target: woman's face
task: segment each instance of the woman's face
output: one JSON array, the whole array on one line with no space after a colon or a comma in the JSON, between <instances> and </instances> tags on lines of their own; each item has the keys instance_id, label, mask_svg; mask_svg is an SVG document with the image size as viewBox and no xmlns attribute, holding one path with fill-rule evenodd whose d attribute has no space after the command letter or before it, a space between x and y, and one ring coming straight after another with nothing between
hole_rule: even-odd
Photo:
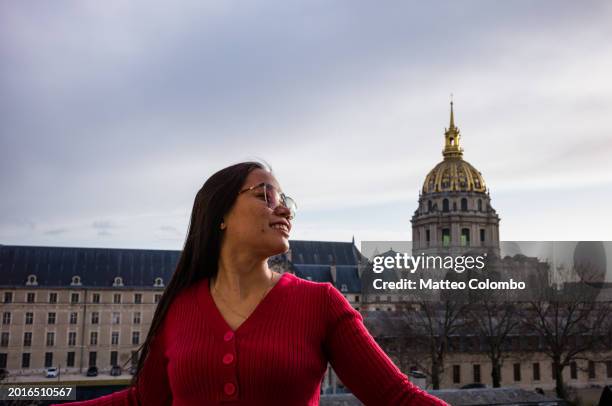
<instances>
[{"instance_id":1,"label":"woman's face","mask_svg":"<svg viewBox=\"0 0 612 406\"><path fill-rule=\"evenodd\" d=\"M289 209L280 204L275 207L270 208L266 202L266 198L263 187L257 187L239 194L234 204L230 210L224 217L225 228L223 232L222 244L229 244L234 247L251 252L264 258L286 252L289 248L289 233L291 229L290 214ZM276 179L269 172L262 169L255 169L247 177L241 189L242 190L264 183L270 184L280 192L282 190Z\"/></svg>"}]
</instances>

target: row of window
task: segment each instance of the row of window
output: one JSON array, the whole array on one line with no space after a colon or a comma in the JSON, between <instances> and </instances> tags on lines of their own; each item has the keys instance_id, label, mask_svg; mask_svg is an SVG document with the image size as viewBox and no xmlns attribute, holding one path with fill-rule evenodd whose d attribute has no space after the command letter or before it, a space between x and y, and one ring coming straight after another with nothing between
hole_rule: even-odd
<instances>
[{"instance_id":1,"label":"row of window","mask_svg":"<svg viewBox=\"0 0 612 406\"><path fill-rule=\"evenodd\" d=\"M2 324L7 325L11 324L12 317L11 312L4 312L2 316ZM57 314L54 312L47 312L47 324L56 324ZM25 324L30 325L34 323L34 312L25 312ZM111 317L111 324L120 324L121 314L118 312L112 312ZM69 324L78 324L78 312L71 312L69 315ZM99 320L100 316L99 312L91 312L91 324L99 324ZM141 312L134 312L132 320L133 324L140 324L141 320Z\"/></svg>"},{"instance_id":2,"label":"row of window","mask_svg":"<svg viewBox=\"0 0 612 406\"><path fill-rule=\"evenodd\" d=\"M27 276L26 285L31 286L38 286L37 276L33 274ZM71 286L80 286L82 285L80 276L74 275L71 280ZM119 276L114 278L112 286L118 287L119 286L124 286L123 278ZM163 279L160 277L155 278L153 286L156 287L164 287Z\"/></svg>"},{"instance_id":3,"label":"row of window","mask_svg":"<svg viewBox=\"0 0 612 406\"><path fill-rule=\"evenodd\" d=\"M427 205L427 212L434 212L438 210L437 205L432 200L428 200ZM442 212L450 212L450 200L446 198L442 200ZM468 211L468 201L465 197L460 200L460 210L466 212ZM483 210L483 203L481 199L477 199L477 211L482 212ZM453 201L453 211L457 211L457 203Z\"/></svg>"},{"instance_id":4,"label":"row of window","mask_svg":"<svg viewBox=\"0 0 612 406\"><path fill-rule=\"evenodd\" d=\"M522 363L513 363L513 378L515 382L520 382L522 379ZM481 364L474 364L472 367L472 378L474 383L481 383ZM458 384L462 383L461 379L461 365L452 365L452 371L453 383ZM532 381L541 381L540 365L539 361L532 364ZM594 361L588 361L587 370L586 370L588 379L596 379L596 369ZM570 379L578 379L578 368L576 362L570 362ZM607 378L612 378L612 361L605 361ZM554 369L551 366L552 378L554 381L556 378Z\"/></svg>"},{"instance_id":5,"label":"row of window","mask_svg":"<svg viewBox=\"0 0 612 406\"><path fill-rule=\"evenodd\" d=\"M0 335L0 347L9 347L10 332L2 332ZM23 346L28 347L32 346L33 332L24 332L23 341ZM46 332L46 346L55 346L55 332ZM77 332L68 332L68 346L76 346ZM132 331L132 345L140 345L140 331ZM89 345L98 345L98 332L92 331L90 334L90 338ZM119 332L113 331L111 334L111 345L119 345Z\"/></svg>"},{"instance_id":6,"label":"row of window","mask_svg":"<svg viewBox=\"0 0 612 406\"><path fill-rule=\"evenodd\" d=\"M460 236L460 245L465 247L470 246L471 233L469 228L462 228ZM446 247L450 246L451 240L451 229L447 228L442 229L441 241L443 246ZM425 240L427 245L429 245L431 241L431 232L428 228L425 231ZM479 235L481 243L485 242L486 236L486 229L480 229L480 235Z\"/></svg>"},{"instance_id":7,"label":"row of window","mask_svg":"<svg viewBox=\"0 0 612 406\"><path fill-rule=\"evenodd\" d=\"M66 352L66 363L61 367L75 367L76 352L72 351ZM21 359L21 368L31 368L31 353L23 352ZM54 356L54 352L46 352L44 358L44 368L48 368L53 366ZM7 368L8 353L0 353L0 369L4 369ZM96 366L97 356L97 352L92 350L89 354L89 366ZM118 351L110 351L110 365L118 365ZM138 359L138 355L137 351L132 351L131 359L132 365L136 365Z\"/></svg>"},{"instance_id":8,"label":"row of window","mask_svg":"<svg viewBox=\"0 0 612 406\"><path fill-rule=\"evenodd\" d=\"M26 297L26 303L36 303L36 292L27 292ZM58 303L58 293L54 292L50 292L48 298L48 303L53 304ZM70 304L76 304L80 302L80 293L71 293L70 300ZM4 303L13 303L13 292L4 292ZM90 303L97 304L101 303L101 295L98 293L93 293ZM122 304L122 294L116 292L113 296L113 304ZM143 296L141 293L135 293L133 297L133 304L141 304ZM153 302L158 303L161 298L161 294L155 294Z\"/></svg>"}]
</instances>

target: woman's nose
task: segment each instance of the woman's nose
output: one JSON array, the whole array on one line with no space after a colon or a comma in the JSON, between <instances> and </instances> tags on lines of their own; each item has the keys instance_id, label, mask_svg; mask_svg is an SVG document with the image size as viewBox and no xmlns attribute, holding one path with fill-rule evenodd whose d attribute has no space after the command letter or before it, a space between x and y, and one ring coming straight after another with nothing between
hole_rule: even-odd
<instances>
[{"instance_id":1,"label":"woman's nose","mask_svg":"<svg viewBox=\"0 0 612 406\"><path fill-rule=\"evenodd\" d=\"M291 214L290 211L284 204L281 203L277 205L278 206L274 209L274 213L280 216L285 217L290 217Z\"/></svg>"}]
</instances>

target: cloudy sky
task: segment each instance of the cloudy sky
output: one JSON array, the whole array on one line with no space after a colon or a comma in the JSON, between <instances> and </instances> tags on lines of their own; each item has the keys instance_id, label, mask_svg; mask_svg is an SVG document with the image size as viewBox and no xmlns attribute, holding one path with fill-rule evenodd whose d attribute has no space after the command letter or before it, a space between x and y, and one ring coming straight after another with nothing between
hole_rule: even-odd
<instances>
[{"instance_id":1,"label":"cloudy sky","mask_svg":"<svg viewBox=\"0 0 612 406\"><path fill-rule=\"evenodd\" d=\"M286 193L295 197L300 207L292 238L347 241L411 239L411 218L425 174L441 159L444 127L448 125L449 95L454 93L456 122L463 134L464 158L481 171L491 191L492 203L501 217L500 233L503 240L612 240L612 74L612 2L517 1L377 2L365 1L195 1L169 2L146 1L4 1L0 3L0 244L181 249L195 193L210 174L222 167L245 159L262 158L271 164Z\"/></svg>"}]
</instances>

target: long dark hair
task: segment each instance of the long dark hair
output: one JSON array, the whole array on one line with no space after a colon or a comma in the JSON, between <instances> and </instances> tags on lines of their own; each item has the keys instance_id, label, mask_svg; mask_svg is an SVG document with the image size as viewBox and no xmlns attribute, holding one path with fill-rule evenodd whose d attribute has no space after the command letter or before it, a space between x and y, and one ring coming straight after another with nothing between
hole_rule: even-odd
<instances>
[{"instance_id":1,"label":"long dark hair","mask_svg":"<svg viewBox=\"0 0 612 406\"><path fill-rule=\"evenodd\" d=\"M258 162L244 162L224 168L211 176L197 193L192 211L186 240L174 273L161 298L157 305L146 340L139 349L140 353L135 373L131 381L131 385L137 385L138 379L150 349L151 342L156 335L175 297L185 288L201 279L216 276L220 251L220 242L221 236L220 225L224 216L233 205L241 188L250 172L256 169L270 170L268 166Z\"/></svg>"}]
</instances>

